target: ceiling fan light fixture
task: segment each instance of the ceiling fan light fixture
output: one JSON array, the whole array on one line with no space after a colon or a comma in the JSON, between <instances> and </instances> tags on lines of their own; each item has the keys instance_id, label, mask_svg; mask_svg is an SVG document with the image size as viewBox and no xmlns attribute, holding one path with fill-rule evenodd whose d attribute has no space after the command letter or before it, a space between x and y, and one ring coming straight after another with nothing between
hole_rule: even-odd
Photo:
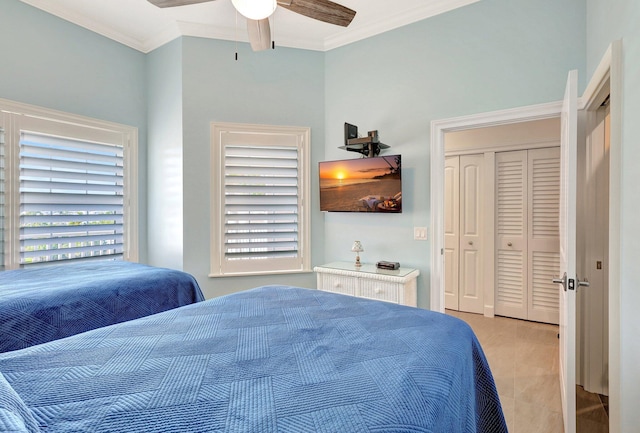
<instances>
[{"instance_id":1,"label":"ceiling fan light fixture","mask_svg":"<svg viewBox=\"0 0 640 433\"><path fill-rule=\"evenodd\" d=\"M257 20L265 19L273 14L277 6L277 0L232 0L232 3L238 12L247 18Z\"/></svg>"}]
</instances>

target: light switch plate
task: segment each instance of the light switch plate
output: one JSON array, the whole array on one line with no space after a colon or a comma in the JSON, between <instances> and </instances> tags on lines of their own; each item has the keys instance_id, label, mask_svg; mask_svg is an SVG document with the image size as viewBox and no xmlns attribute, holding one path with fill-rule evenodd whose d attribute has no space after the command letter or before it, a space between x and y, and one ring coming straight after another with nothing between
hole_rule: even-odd
<instances>
[{"instance_id":1,"label":"light switch plate","mask_svg":"<svg viewBox=\"0 0 640 433\"><path fill-rule=\"evenodd\" d=\"M414 240L427 240L427 228L425 227L414 227Z\"/></svg>"}]
</instances>

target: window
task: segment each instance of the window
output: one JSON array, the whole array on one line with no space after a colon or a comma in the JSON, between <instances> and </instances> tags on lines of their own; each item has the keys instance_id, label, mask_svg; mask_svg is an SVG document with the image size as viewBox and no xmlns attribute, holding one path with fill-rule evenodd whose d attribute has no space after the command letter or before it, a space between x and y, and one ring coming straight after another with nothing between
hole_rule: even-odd
<instances>
[{"instance_id":1,"label":"window","mask_svg":"<svg viewBox=\"0 0 640 433\"><path fill-rule=\"evenodd\" d=\"M310 129L306 128L213 123L211 127L212 143L211 187L212 191L211 276L218 276L275 273L305 272L310 270L309 226L309 145Z\"/></svg>"},{"instance_id":2,"label":"window","mask_svg":"<svg viewBox=\"0 0 640 433\"><path fill-rule=\"evenodd\" d=\"M0 133L2 168L0 172L2 220L2 231L4 235L4 266L9 269L34 265L92 259L116 259L137 260L137 188L135 175L137 132L134 128L1 100L0 113L2 117L0 131L4 131L4 144Z\"/></svg>"}]
</instances>

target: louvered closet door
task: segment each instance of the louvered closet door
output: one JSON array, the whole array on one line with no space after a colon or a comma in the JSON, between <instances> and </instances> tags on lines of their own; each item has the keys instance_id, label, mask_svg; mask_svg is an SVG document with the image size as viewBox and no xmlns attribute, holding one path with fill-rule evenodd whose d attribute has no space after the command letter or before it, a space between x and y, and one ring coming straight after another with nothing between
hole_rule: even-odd
<instances>
[{"instance_id":1,"label":"louvered closet door","mask_svg":"<svg viewBox=\"0 0 640 433\"><path fill-rule=\"evenodd\" d=\"M445 308L455 310L459 310L458 295L459 287L458 283L459 279L459 201L460 197L459 192L459 156L451 156L445 158L445 167L444 176L445 180L444 221L444 234L445 240L444 257L445 273L444 277L445 281Z\"/></svg>"},{"instance_id":2,"label":"louvered closet door","mask_svg":"<svg viewBox=\"0 0 640 433\"><path fill-rule=\"evenodd\" d=\"M531 150L528 151L528 192L531 203L528 214L529 229L528 238L528 279L529 283L528 298L528 320L558 324L559 316L559 308L558 285L551 282L559 270L559 205L560 183L560 148L555 148Z\"/></svg>"},{"instance_id":3,"label":"louvered closet door","mask_svg":"<svg viewBox=\"0 0 640 433\"><path fill-rule=\"evenodd\" d=\"M527 218L528 214L527 191L527 150L523 151L503 152L496 154L496 190L495 194L496 206L496 255L495 259L496 267L496 283L495 314L522 319L527 319L527 305L528 301L527 290Z\"/></svg>"},{"instance_id":4,"label":"louvered closet door","mask_svg":"<svg viewBox=\"0 0 640 433\"><path fill-rule=\"evenodd\" d=\"M482 314L484 309L483 304L484 300L483 293L483 262L482 258L483 238L483 174L484 155L460 155L460 216L459 291L459 311Z\"/></svg>"}]
</instances>

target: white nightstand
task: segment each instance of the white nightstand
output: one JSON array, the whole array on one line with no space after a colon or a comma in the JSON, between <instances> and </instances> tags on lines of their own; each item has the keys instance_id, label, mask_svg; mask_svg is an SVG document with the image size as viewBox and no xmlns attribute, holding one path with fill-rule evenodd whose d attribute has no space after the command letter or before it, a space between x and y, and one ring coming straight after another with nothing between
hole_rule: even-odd
<instances>
[{"instance_id":1,"label":"white nightstand","mask_svg":"<svg viewBox=\"0 0 640 433\"><path fill-rule=\"evenodd\" d=\"M354 296L379 300L417 307L417 278L420 272L415 269L402 267L397 270L382 270L371 264L367 264L357 267L351 262L333 262L325 265L315 267L314 270L317 274L317 289L325 291L334 292Z\"/></svg>"}]
</instances>

